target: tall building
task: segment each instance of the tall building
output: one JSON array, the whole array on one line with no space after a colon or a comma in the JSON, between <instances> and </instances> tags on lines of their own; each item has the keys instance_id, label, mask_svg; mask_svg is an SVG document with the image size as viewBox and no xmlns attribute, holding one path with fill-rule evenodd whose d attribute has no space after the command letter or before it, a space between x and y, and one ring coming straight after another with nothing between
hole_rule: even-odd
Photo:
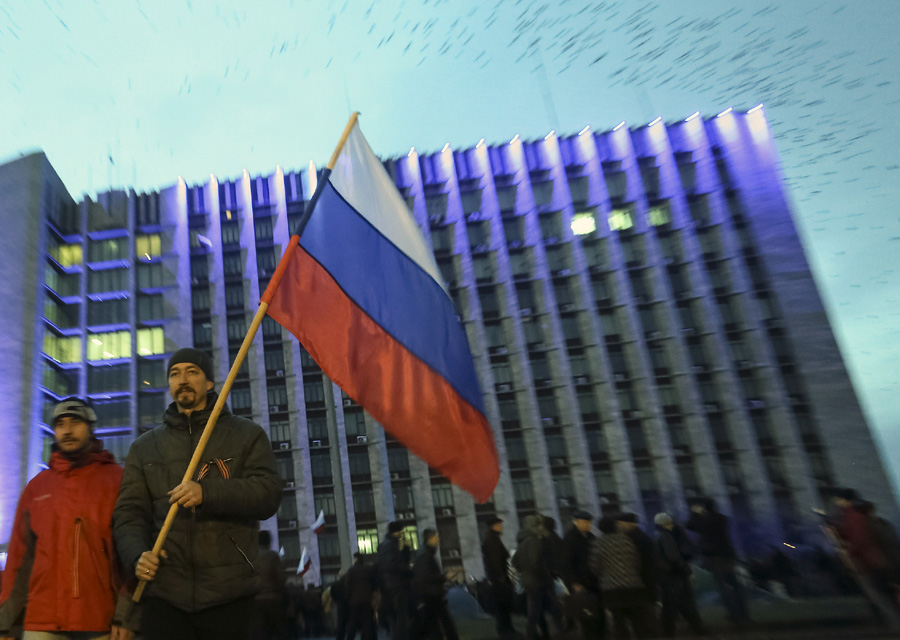
<instances>
[{"instance_id":1,"label":"tall building","mask_svg":"<svg viewBox=\"0 0 900 640\"><path fill-rule=\"evenodd\" d=\"M513 546L520 517L537 510L565 524L576 506L596 514L628 509L648 520L661 509L683 517L690 496L712 496L733 521L742 548L812 535L823 486L856 486L897 521L895 499L841 358L790 214L773 139L762 107L750 111L608 130L506 142L397 158L384 162L427 238L469 337L501 460L501 480L491 501L479 505L408 452L326 377L290 333L266 318L230 395L231 411L258 421L269 433L285 486L279 515L264 525L275 531L287 565L296 565L305 546L313 559L314 579L331 580L356 549L372 553L390 520L402 520L412 541L425 526L440 531L444 566L465 575L481 575L480 539L484 521L495 514L507 521L508 546ZM135 435L156 425L168 402L165 360L179 346L192 345L214 355L218 382L224 380L263 292L316 181L314 170L187 184L183 180L159 192L112 191L76 203L41 153L0 165L0 266L7 327L0 340L4 443L8 443L0 485L0 540L7 540L18 493L47 457L52 434L46 418L56 400L70 394L88 395L95 404L106 445L122 459ZM317 536L309 528L321 509L326 528Z\"/></svg>"}]
</instances>

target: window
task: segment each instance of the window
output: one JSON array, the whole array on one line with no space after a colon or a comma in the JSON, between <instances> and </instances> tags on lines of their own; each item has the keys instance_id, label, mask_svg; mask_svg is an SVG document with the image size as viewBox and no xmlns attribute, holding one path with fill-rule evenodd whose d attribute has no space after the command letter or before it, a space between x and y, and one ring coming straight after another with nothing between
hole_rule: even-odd
<instances>
[{"instance_id":1,"label":"window","mask_svg":"<svg viewBox=\"0 0 900 640\"><path fill-rule=\"evenodd\" d=\"M162 360L150 360L138 358L138 387L142 389L163 389L168 387L167 377L165 369L165 362Z\"/></svg>"},{"instance_id":2,"label":"window","mask_svg":"<svg viewBox=\"0 0 900 640\"><path fill-rule=\"evenodd\" d=\"M47 287L56 292L59 296L64 297L74 296L79 294L79 278L78 274L63 274L56 271L52 266L48 265L45 271L45 283ZM90 288L92 273L88 277L88 283Z\"/></svg>"},{"instance_id":3,"label":"window","mask_svg":"<svg viewBox=\"0 0 900 640\"><path fill-rule=\"evenodd\" d=\"M434 506L439 508L442 507L454 507L453 493L450 483L441 483L439 484L433 484L431 489Z\"/></svg>"},{"instance_id":4,"label":"window","mask_svg":"<svg viewBox=\"0 0 900 640\"><path fill-rule=\"evenodd\" d=\"M129 390L129 380L130 364L126 364L99 366L92 366L88 367L88 393L95 393L125 391Z\"/></svg>"},{"instance_id":5,"label":"window","mask_svg":"<svg viewBox=\"0 0 900 640\"><path fill-rule=\"evenodd\" d=\"M131 419L130 413L131 403L130 398L104 401L99 401L94 404L94 408L97 416L98 424L104 427L109 427L131 425ZM156 414L158 419L161 414Z\"/></svg>"},{"instance_id":6,"label":"window","mask_svg":"<svg viewBox=\"0 0 900 640\"><path fill-rule=\"evenodd\" d=\"M394 485L392 488L395 512L414 511L414 500L411 486L407 485Z\"/></svg>"},{"instance_id":7,"label":"window","mask_svg":"<svg viewBox=\"0 0 900 640\"><path fill-rule=\"evenodd\" d=\"M275 254L273 249L267 249L257 251L257 272L260 277L270 275L275 271L278 259Z\"/></svg>"},{"instance_id":8,"label":"window","mask_svg":"<svg viewBox=\"0 0 900 640\"><path fill-rule=\"evenodd\" d=\"M631 229L633 226L633 220L631 208L627 207L628 208L616 208L611 210L608 217L609 225L611 231L619 231Z\"/></svg>"},{"instance_id":9,"label":"window","mask_svg":"<svg viewBox=\"0 0 900 640\"><path fill-rule=\"evenodd\" d=\"M266 349L264 352L264 361L267 374L274 375L284 375L285 366L283 349L279 348L272 350Z\"/></svg>"},{"instance_id":10,"label":"window","mask_svg":"<svg viewBox=\"0 0 900 640\"><path fill-rule=\"evenodd\" d=\"M517 505L521 505L526 506L534 503L534 494L532 485L529 478L513 478L512 481L514 495Z\"/></svg>"},{"instance_id":11,"label":"window","mask_svg":"<svg viewBox=\"0 0 900 640\"><path fill-rule=\"evenodd\" d=\"M294 468L293 459L290 457L276 457L278 472L280 478L285 481L294 481Z\"/></svg>"},{"instance_id":12,"label":"window","mask_svg":"<svg viewBox=\"0 0 900 640\"><path fill-rule=\"evenodd\" d=\"M212 344L212 326L210 322L201 322L199 323L195 323L193 327L193 340L195 346L206 346Z\"/></svg>"},{"instance_id":13,"label":"window","mask_svg":"<svg viewBox=\"0 0 900 640\"><path fill-rule=\"evenodd\" d=\"M231 221L225 222L221 225L221 229L222 245L236 245L240 243L240 224L236 221Z\"/></svg>"},{"instance_id":14,"label":"window","mask_svg":"<svg viewBox=\"0 0 900 640\"><path fill-rule=\"evenodd\" d=\"M401 532L406 544L406 547L414 551L418 549L419 538L416 525L406 525Z\"/></svg>"},{"instance_id":15,"label":"window","mask_svg":"<svg viewBox=\"0 0 900 640\"><path fill-rule=\"evenodd\" d=\"M318 381L304 383L304 394L306 405L324 405L325 400L324 395L324 387L322 381L318 379Z\"/></svg>"},{"instance_id":16,"label":"window","mask_svg":"<svg viewBox=\"0 0 900 640\"><path fill-rule=\"evenodd\" d=\"M88 334L87 349L87 359L91 361L121 358L129 358L131 355L131 335L129 331L117 331L119 332L99 333Z\"/></svg>"},{"instance_id":17,"label":"window","mask_svg":"<svg viewBox=\"0 0 900 640\"><path fill-rule=\"evenodd\" d=\"M388 448L388 466L391 473L397 473L402 474L403 477L408 477L410 469L408 455L406 450L402 448Z\"/></svg>"},{"instance_id":18,"label":"window","mask_svg":"<svg viewBox=\"0 0 900 640\"><path fill-rule=\"evenodd\" d=\"M539 216L539 222L542 238L546 241L556 242L560 239L561 233L560 212L554 212L545 214Z\"/></svg>"},{"instance_id":19,"label":"window","mask_svg":"<svg viewBox=\"0 0 900 640\"><path fill-rule=\"evenodd\" d=\"M356 489L352 492L352 496L354 507L354 512L359 513L374 514L376 510L375 505L373 491L370 489Z\"/></svg>"},{"instance_id":20,"label":"window","mask_svg":"<svg viewBox=\"0 0 900 640\"><path fill-rule=\"evenodd\" d=\"M88 293L99 293L119 291L125 291L129 289L128 280L128 271L125 269L106 269L97 271L92 270L88 272ZM72 295L78 291L76 286L76 290L65 294L61 291L54 289L62 295Z\"/></svg>"},{"instance_id":21,"label":"window","mask_svg":"<svg viewBox=\"0 0 900 640\"><path fill-rule=\"evenodd\" d=\"M244 304L244 288L243 283L233 283L225 285L225 300L226 308L230 309L243 308Z\"/></svg>"},{"instance_id":22,"label":"window","mask_svg":"<svg viewBox=\"0 0 900 640\"><path fill-rule=\"evenodd\" d=\"M156 393L140 393L138 397L138 425L156 425L160 423L161 418L167 407L167 395L161 391Z\"/></svg>"},{"instance_id":23,"label":"window","mask_svg":"<svg viewBox=\"0 0 900 640\"><path fill-rule=\"evenodd\" d=\"M161 242L159 234L146 234L138 235L135 239L135 253L138 260L150 260L161 255Z\"/></svg>"},{"instance_id":24,"label":"window","mask_svg":"<svg viewBox=\"0 0 900 640\"><path fill-rule=\"evenodd\" d=\"M48 363L44 366L42 374L42 386L53 393L57 396L62 397L77 394L78 382L78 373L74 371L59 370Z\"/></svg>"},{"instance_id":25,"label":"window","mask_svg":"<svg viewBox=\"0 0 900 640\"><path fill-rule=\"evenodd\" d=\"M373 529L357 529L357 535L358 549L361 554L370 555L377 553L379 540L377 529L371 528Z\"/></svg>"},{"instance_id":26,"label":"window","mask_svg":"<svg viewBox=\"0 0 900 640\"><path fill-rule=\"evenodd\" d=\"M154 327L150 328L142 328L137 330L136 334L137 350L138 354L143 356L163 354L165 352L164 341L164 335L162 327Z\"/></svg>"},{"instance_id":27,"label":"window","mask_svg":"<svg viewBox=\"0 0 900 640\"><path fill-rule=\"evenodd\" d=\"M322 560L338 560L340 557L340 546L338 536L335 534L323 534L318 536L319 553Z\"/></svg>"},{"instance_id":28,"label":"window","mask_svg":"<svg viewBox=\"0 0 900 640\"><path fill-rule=\"evenodd\" d=\"M55 325L61 329L70 329L78 327L79 323L80 308L78 304L73 304L69 305L56 303L52 297L46 296L44 306L44 317Z\"/></svg>"},{"instance_id":29,"label":"window","mask_svg":"<svg viewBox=\"0 0 900 640\"><path fill-rule=\"evenodd\" d=\"M164 300L162 294L139 294L136 299L137 315L137 321L143 322L162 319L166 316Z\"/></svg>"},{"instance_id":30,"label":"window","mask_svg":"<svg viewBox=\"0 0 900 640\"><path fill-rule=\"evenodd\" d=\"M128 258L126 238L112 238L100 240L89 241L88 248L89 262L102 262L118 260L124 260Z\"/></svg>"},{"instance_id":31,"label":"window","mask_svg":"<svg viewBox=\"0 0 900 640\"><path fill-rule=\"evenodd\" d=\"M267 397L270 408L271 407L277 406L282 408L282 410L287 410L288 398L287 389L285 385L269 385L267 391Z\"/></svg>"},{"instance_id":32,"label":"window","mask_svg":"<svg viewBox=\"0 0 900 640\"><path fill-rule=\"evenodd\" d=\"M230 395L232 406L235 412L240 411L246 413L250 411L252 406L252 395L249 388L234 388Z\"/></svg>"},{"instance_id":33,"label":"window","mask_svg":"<svg viewBox=\"0 0 900 640\"><path fill-rule=\"evenodd\" d=\"M517 435L508 436L505 440L506 445L507 457L511 467L521 467L527 465L527 454L525 445L522 436L517 434Z\"/></svg>"},{"instance_id":34,"label":"window","mask_svg":"<svg viewBox=\"0 0 900 640\"><path fill-rule=\"evenodd\" d=\"M119 324L128 322L128 301L125 299L114 299L116 300L94 301L88 301L88 325L96 325Z\"/></svg>"},{"instance_id":35,"label":"window","mask_svg":"<svg viewBox=\"0 0 900 640\"><path fill-rule=\"evenodd\" d=\"M353 411L346 411L344 415L345 423L345 429L347 437L356 437L366 435L365 417L363 411L359 410L355 410Z\"/></svg>"},{"instance_id":36,"label":"window","mask_svg":"<svg viewBox=\"0 0 900 640\"><path fill-rule=\"evenodd\" d=\"M271 242L273 239L273 231L272 218L268 217L261 217L254 220L254 224L255 240L258 242Z\"/></svg>"},{"instance_id":37,"label":"window","mask_svg":"<svg viewBox=\"0 0 900 640\"><path fill-rule=\"evenodd\" d=\"M296 500L292 499L281 500L281 502L277 512L277 517L280 524L285 521L296 520L298 514Z\"/></svg>"},{"instance_id":38,"label":"window","mask_svg":"<svg viewBox=\"0 0 900 640\"><path fill-rule=\"evenodd\" d=\"M572 219L570 226L573 233L578 236L583 236L593 234L596 230L596 222L592 211L585 211L583 212L576 212Z\"/></svg>"},{"instance_id":39,"label":"window","mask_svg":"<svg viewBox=\"0 0 900 640\"><path fill-rule=\"evenodd\" d=\"M160 263L154 263L150 264L139 264L136 271L137 275L137 286L140 288L156 288L166 286L168 283L165 277L164 266Z\"/></svg>"},{"instance_id":40,"label":"window","mask_svg":"<svg viewBox=\"0 0 900 640\"><path fill-rule=\"evenodd\" d=\"M311 439L323 440L328 438L327 418L324 416L317 416L313 417L308 417L307 425L308 429L308 437Z\"/></svg>"},{"instance_id":41,"label":"window","mask_svg":"<svg viewBox=\"0 0 900 640\"><path fill-rule=\"evenodd\" d=\"M330 454L326 452L324 453L314 453L310 454L310 466L311 474L314 480L331 479L332 471Z\"/></svg>"},{"instance_id":42,"label":"window","mask_svg":"<svg viewBox=\"0 0 900 640\"><path fill-rule=\"evenodd\" d=\"M243 272L243 260L240 252L229 252L224 255L223 261L224 276L240 276Z\"/></svg>"},{"instance_id":43,"label":"window","mask_svg":"<svg viewBox=\"0 0 900 640\"><path fill-rule=\"evenodd\" d=\"M206 255L191 256L191 273L194 283L207 282L209 277L209 263Z\"/></svg>"},{"instance_id":44,"label":"window","mask_svg":"<svg viewBox=\"0 0 900 640\"><path fill-rule=\"evenodd\" d=\"M506 238L507 244L515 242L520 243L524 241L524 225L522 219L518 217L503 218L503 226L504 234Z\"/></svg>"},{"instance_id":45,"label":"window","mask_svg":"<svg viewBox=\"0 0 900 640\"><path fill-rule=\"evenodd\" d=\"M69 267L82 264L83 258L83 250L81 244L59 244L52 248L49 252L52 258L63 267Z\"/></svg>"},{"instance_id":46,"label":"window","mask_svg":"<svg viewBox=\"0 0 900 640\"><path fill-rule=\"evenodd\" d=\"M351 478L361 476L371 476L369 457L368 453L365 449L361 451L354 451L348 454L348 465L351 476Z\"/></svg>"},{"instance_id":47,"label":"window","mask_svg":"<svg viewBox=\"0 0 900 640\"><path fill-rule=\"evenodd\" d=\"M671 214L668 203L661 204L649 207L647 214L648 223L652 226L661 226L671 223Z\"/></svg>"},{"instance_id":48,"label":"window","mask_svg":"<svg viewBox=\"0 0 900 640\"><path fill-rule=\"evenodd\" d=\"M244 317L237 317L227 319L227 332L229 341L235 341L239 342L243 340L246 334L246 323Z\"/></svg>"},{"instance_id":49,"label":"window","mask_svg":"<svg viewBox=\"0 0 900 640\"><path fill-rule=\"evenodd\" d=\"M530 277L532 272L531 261L531 254L530 250L522 250L520 251L510 252L510 268L513 276L524 277Z\"/></svg>"},{"instance_id":50,"label":"window","mask_svg":"<svg viewBox=\"0 0 900 640\"><path fill-rule=\"evenodd\" d=\"M289 420L283 420L279 421L270 421L270 428L271 440L277 442L292 442L292 429Z\"/></svg>"}]
</instances>

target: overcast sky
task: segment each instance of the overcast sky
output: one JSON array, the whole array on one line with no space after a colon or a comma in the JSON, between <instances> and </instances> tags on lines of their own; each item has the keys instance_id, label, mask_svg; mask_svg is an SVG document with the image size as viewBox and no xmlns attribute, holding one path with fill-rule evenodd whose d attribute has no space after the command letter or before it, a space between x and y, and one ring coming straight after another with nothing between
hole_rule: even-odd
<instances>
[{"instance_id":1,"label":"overcast sky","mask_svg":"<svg viewBox=\"0 0 900 640\"><path fill-rule=\"evenodd\" d=\"M900 147L900 2L893 0L760 2L755 0L631 1L517 0L258 0L254 3L189 0L0 0L0 160L41 147L75 198L115 185L132 185L148 190L166 186L182 176L189 182L273 171L277 163L287 170L326 161L351 110L361 110L363 130L378 155L397 155L414 146L424 152L513 137L538 138L551 129L570 135L586 125L606 130L624 119L632 123L683 118L698 109L710 116L731 105L745 109L764 101L775 132L802 237L861 401L891 464L894 478L900 478Z\"/></svg>"}]
</instances>

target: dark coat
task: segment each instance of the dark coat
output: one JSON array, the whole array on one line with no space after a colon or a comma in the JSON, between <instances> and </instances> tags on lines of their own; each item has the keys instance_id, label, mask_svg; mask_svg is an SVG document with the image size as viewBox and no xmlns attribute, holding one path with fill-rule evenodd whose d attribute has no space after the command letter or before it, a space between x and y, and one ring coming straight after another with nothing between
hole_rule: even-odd
<instances>
[{"instance_id":1,"label":"dark coat","mask_svg":"<svg viewBox=\"0 0 900 640\"><path fill-rule=\"evenodd\" d=\"M553 581L550 558L551 552L547 543L547 533L539 516L528 516L525 520L525 525L520 532L518 538L518 547L513 558L513 564L517 571L522 585L526 589L536 589L549 587Z\"/></svg>"},{"instance_id":2,"label":"dark coat","mask_svg":"<svg viewBox=\"0 0 900 640\"><path fill-rule=\"evenodd\" d=\"M414 592L419 599L442 599L445 595L444 585L445 579L437 560L437 548L425 544L418 552L414 561L412 583Z\"/></svg>"},{"instance_id":3,"label":"dark coat","mask_svg":"<svg viewBox=\"0 0 900 640\"><path fill-rule=\"evenodd\" d=\"M697 534L696 545L700 555L706 558L715 558L733 560L736 554L731 541L727 516L714 511L707 511L703 513L692 512L687 524L687 529Z\"/></svg>"},{"instance_id":4,"label":"dark coat","mask_svg":"<svg viewBox=\"0 0 900 640\"><path fill-rule=\"evenodd\" d=\"M380 543L377 554L377 577L379 586L383 591L390 592L409 590L412 573L409 564L409 550L400 548L400 541L389 533L386 538Z\"/></svg>"},{"instance_id":5,"label":"dark coat","mask_svg":"<svg viewBox=\"0 0 900 640\"><path fill-rule=\"evenodd\" d=\"M344 591L347 602L352 606L371 605L376 583L375 568L362 561L357 561L348 571L343 578L344 582Z\"/></svg>"},{"instance_id":6,"label":"dark coat","mask_svg":"<svg viewBox=\"0 0 900 640\"><path fill-rule=\"evenodd\" d=\"M657 529L656 552L657 566L659 573L660 580L665 581L677 577L691 575L691 568L689 563L690 553L689 549L686 545L687 539L679 529L670 530L660 527Z\"/></svg>"},{"instance_id":7,"label":"dark coat","mask_svg":"<svg viewBox=\"0 0 900 640\"><path fill-rule=\"evenodd\" d=\"M148 584L146 595L159 598L184 611L193 612L256 594L257 588L258 522L275 514L281 501L282 487L271 445L263 429L249 420L235 416L224 407L205 448L201 465L194 479L208 464L206 475L199 481L203 492L203 503L196 510L180 508L163 547L168 555L153 581ZM218 396L215 392L208 392L206 409L184 415L173 402L166 411L163 424L142 435L132 444L126 460L124 474L113 516L113 529L117 549L124 564L132 570L142 553L151 549L170 508L167 492L180 483Z\"/></svg>"},{"instance_id":8,"label":"dark coat","mask_svg":"<svg viewBox=\"0 0 900 640\"><path fill-rule=\"evenodd\" d=\"M588 561L590 553L590 549L595 536L589 532L585 534L580 532L574 525L566 534L562 541L561 561L559 572L567 588L571 591L574 585L578 584L587 590L594 591L599 589L596 575L592 572Z\"/></svg>"},{"instance_id":9,"label":"dark coat","mask_svg":"<svg viewBox=\"0 0 900 640\"><path fill-rule=\"evenodd\" d=\"M502 541L501 534L491 529L489 529L482 545L482 551L486 577L491 583L498 584L511 582L508 570L508 565L509 553Z\"/></svg>"},{"instance_id":10,"label":"dark coat","mask_svg":"<svg viewBox=\"0 0 900 640\"><path fill-rule=\"evenodd\" d=\"M626 534L634 543L638 551L640 559L640 576L649 597L655 598L657 585L657 562L656 545L652 538L640 528L635 528Z\"/></svg>"}]
</instances>

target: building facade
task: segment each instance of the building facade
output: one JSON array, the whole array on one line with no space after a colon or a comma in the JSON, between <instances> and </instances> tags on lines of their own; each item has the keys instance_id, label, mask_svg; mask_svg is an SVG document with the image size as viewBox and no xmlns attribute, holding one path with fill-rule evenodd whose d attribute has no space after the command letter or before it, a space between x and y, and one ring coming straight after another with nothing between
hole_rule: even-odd
<instances>
[{"instance_id":1,"label":"building facade","mask_svg":"<svg viewBox=\"0 0 900 640\"><path fill-rule=\"evenodd\" d=\"M283 506L266 526L275 532L287 566L295 566L305 546L313 560L312 580L329 582L357 551L374 552L389 520L402 520L412 541L425 526L441 534L443 565L459 577L482 574L480 543L485 521L496 514L506 521L507 545L513 547L520 517L538 511L565 525L575 507L597 514L629 509L648 521L660 510L684 517L689 497L710 496L733 518L738 542L747 553L762 544L814 536L822 489L833 484L858 488L896 522L897 510L891 488L843 363L791 217L774 142L762 107L747 111L608 130L509 142L395 158L384 162L430 244L469 337L501 461L501 480L490 502L478 504L411 454L323 374L295 338L267 317L229 396L230 409L261 424L269 433L284 483ZM135 436L158 423L168 401L165 360L177 348L190 344L213 355L219 383L224 380L274 268L316 183L314 169L186 185L184 180L158 192L111 191L76 203L41 153L0 165L0 213L6 229L0 240L7 331L0 341L4 441L10 444L0 480L0 540L7 540L18 494L47 458L52 435L46 419L55 401L70 394L88 395L98 411L101 437L121 461ZM309 527L322 510L327 524L317 536Z\"/></svg>"}]
</instances>

